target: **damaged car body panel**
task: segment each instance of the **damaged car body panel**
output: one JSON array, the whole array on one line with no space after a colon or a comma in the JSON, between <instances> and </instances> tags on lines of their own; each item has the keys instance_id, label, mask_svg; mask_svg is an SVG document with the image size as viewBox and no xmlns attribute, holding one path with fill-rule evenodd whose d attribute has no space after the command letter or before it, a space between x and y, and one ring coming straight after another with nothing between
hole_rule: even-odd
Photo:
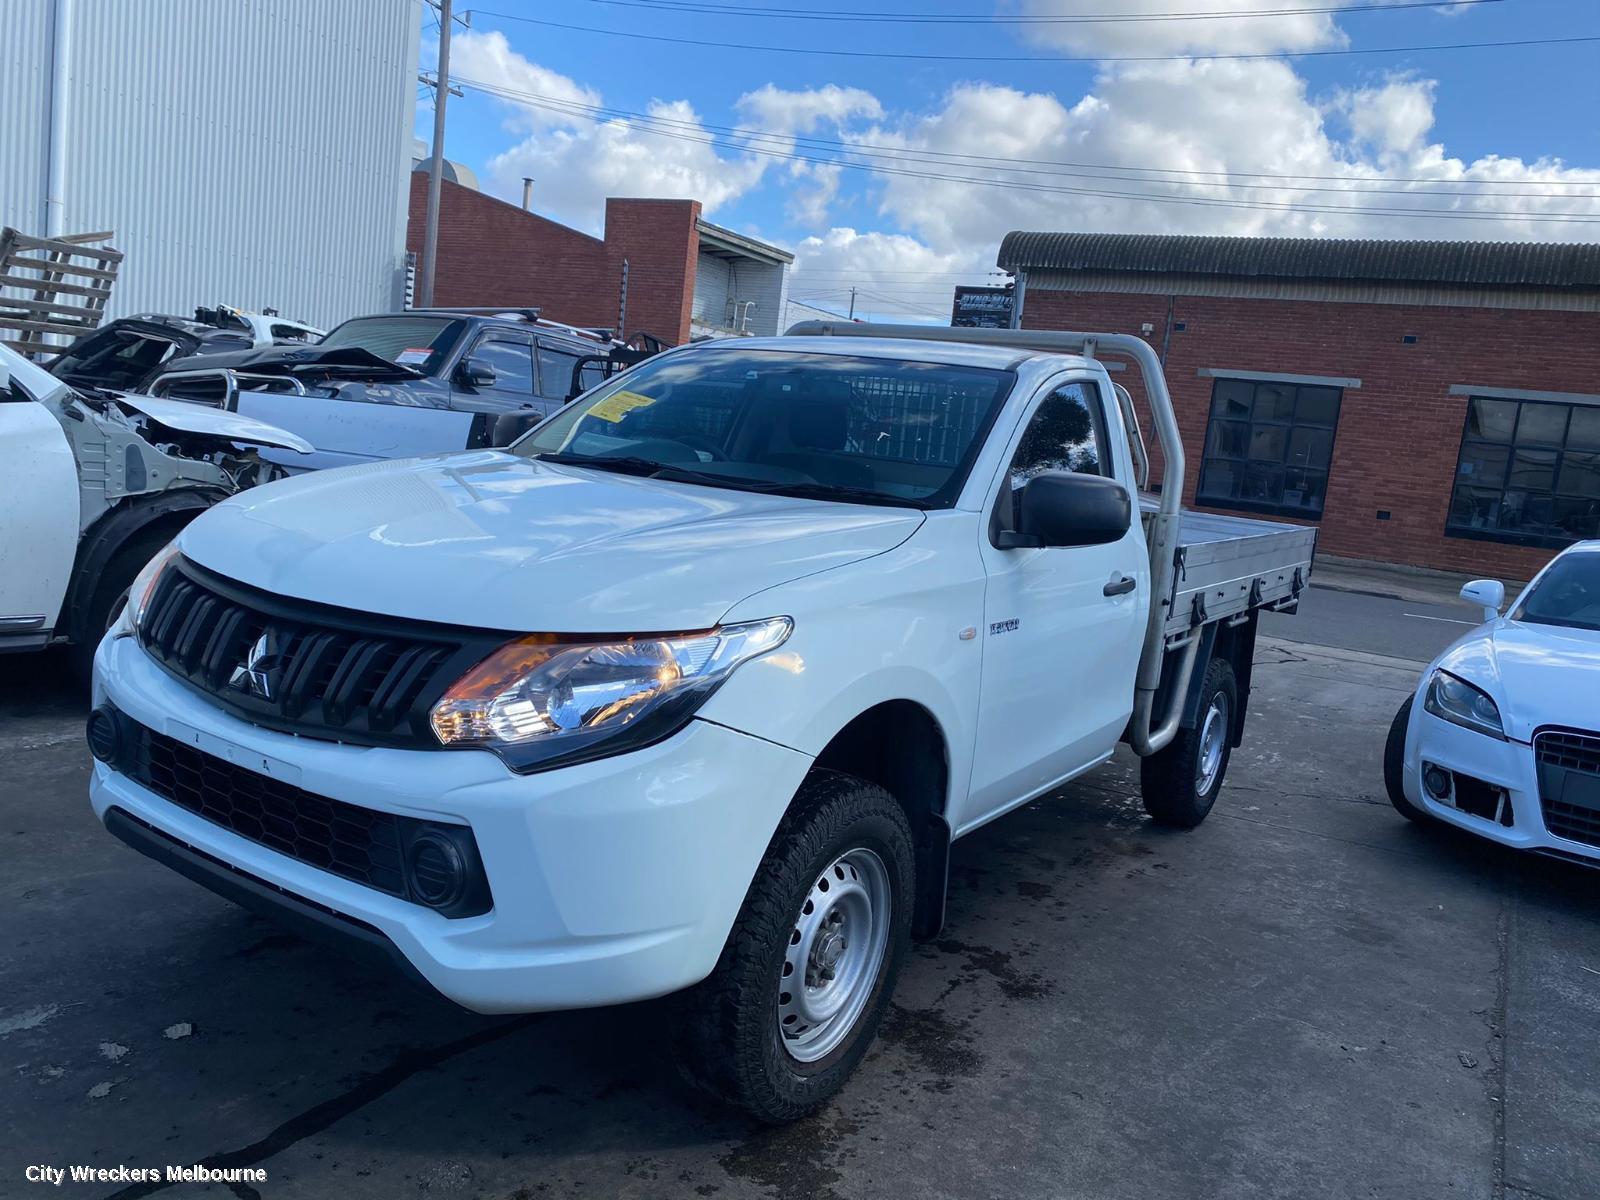
<instances>
[{"instance_id":1,"label":"damaged car body panel","mask_svg":"<svg viewBox=\"0 0 1600 1200\"><path fill-rule=\"evenodd\" d=\"M277 345L303 343L321 336L321 330L271 315L249 313L220 304L214 309L197 309L193 318L157 313L144 313L116 319L76 339L49 364L48 372L76 387L144 391L152 378L172 361L197 359L205 361Z\"/></svg>"},{"instance_id":2,"label":"damaged car body panel","mask_svg":"<svg viewBox=\"0 0 1600 1200\"><path fill-rule=\"evenodd\" d=\"M129 583L146 560L198 513L239 490L280 477L283 470L260 455L265 447L304 454L311 448L300 438L247 417L207 411L177 402L76 389L0 346L0 466L9 483L0 506L0 577L0 650L32 649L63 640L90 651L120 609Z\"/></svg>"},{"instance_id":3,"label":"damaged car body panel","mask_svg":"<svg viewBox=\"0 0 1600 1200\"><path fill-rule=\"evenodd\" d=\"M170 359L147 389L156 395L250 415L299 434L315 447L315 454L299 460L269 450L268 456L291 472L419 455L507 445L584 389L607 378L618 351L627 351L629 364L644 356L612 338L609 331L588 330L544 320L533 310L429 309L356 317L334 328L318 343Z\"/></svg>"}]
</instances>

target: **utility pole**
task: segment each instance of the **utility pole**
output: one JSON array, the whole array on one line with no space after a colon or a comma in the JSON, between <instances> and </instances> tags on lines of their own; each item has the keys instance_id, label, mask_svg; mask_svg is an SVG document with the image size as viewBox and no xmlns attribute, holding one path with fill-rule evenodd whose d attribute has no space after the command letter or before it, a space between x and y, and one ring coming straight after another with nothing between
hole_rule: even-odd
<instances>
[{"instance_id":1,"label":"utility pole","mask_svg":"<svg viewBox=\"0 0 1600 1200\"><path fill-rule=\"evenodd\" d=\"M853 285L850 289L849 319L854 320L855 307L857 290Z\"/></svg>"},{"instance_id":2,"label":"utility pole","mask_svg":"<svg viewBox=\"0 0 1600 1200\"><path fill-rule=\"evenodd\" d=\"M438 226L443 164L443 153L447 100L450 92L449 77L449 58L452 22L452 0L438 0L440 23L440 37L435 92L435 106L432 151L425 220L424 243L421 267L421 280L418 288L419 308L433 307L437 252Z\"/></svg>"}]
</instances>

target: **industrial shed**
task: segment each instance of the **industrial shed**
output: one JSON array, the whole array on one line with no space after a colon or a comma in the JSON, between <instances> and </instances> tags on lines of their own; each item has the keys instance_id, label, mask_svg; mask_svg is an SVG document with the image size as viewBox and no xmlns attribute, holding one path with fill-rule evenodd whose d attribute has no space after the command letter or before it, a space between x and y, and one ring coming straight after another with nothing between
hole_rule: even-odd
<instances>
[{"instance_id":1,"label":"industrial shed","mask_svg":"<svg viewBox=\"0 0 1600 1200\"><path fill-rule=\"evenodd\" d=\"M124 255L107 315L156 310L187 314L197 305L225 303L327 325L359 312L397 308L403 296L408 173L421 10L420 0L280 0L256 6L185 0L133 4L114 0L5 0L0 69L0 221L34 237L109 231Z\"/></svg>"},{"instance_id":2,"label":"industrial shed","mask_svg":"<svg viewBox=\"0 0 1600 1200\"><path fill-rule=\"evenodd\" d=\"M1252 238L1013 232L1003 240L997 264L1017 276L1025 328L1102 329L1141 334L1161 353L1186 443L1186 500L1204 508L1265 515L1319 525L1319 554L1524 579L1572 540L1600 537L1600 245Z\"/></svg>"}]
</instances>

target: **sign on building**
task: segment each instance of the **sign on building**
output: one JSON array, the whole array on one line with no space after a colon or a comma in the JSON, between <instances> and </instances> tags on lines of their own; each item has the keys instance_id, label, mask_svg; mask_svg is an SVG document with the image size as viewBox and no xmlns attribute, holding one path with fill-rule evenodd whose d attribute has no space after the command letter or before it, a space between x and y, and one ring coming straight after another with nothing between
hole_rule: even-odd
<instances>
[{"instance_id":1,"label":"sign on building","mask_svg":"<svg viewBox=\"0 0 1600 1200\"><path fill-rule=\"evenodd\" d=\"M1004 286L956 286L955 291L951 327L990 328L1009 328L1013 299L1012 289Z\"/></svg>"}]
</instances>

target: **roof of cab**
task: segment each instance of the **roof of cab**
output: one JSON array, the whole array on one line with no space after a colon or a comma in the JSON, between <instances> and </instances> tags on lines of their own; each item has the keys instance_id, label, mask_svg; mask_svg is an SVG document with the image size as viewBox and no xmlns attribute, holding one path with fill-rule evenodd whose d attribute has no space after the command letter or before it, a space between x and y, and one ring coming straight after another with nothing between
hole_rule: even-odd
<instances>
[{"instance_id":1,"label":"roof of cab","mask_svg":"<svg viewBox=\"0 0 1600 1200\"><path fill-rule=\"evenodd\" d=\"M1047 359L1069 366L1089 364L1082 356L1045 352L1023 348L928 340L847 336L780 336L764 338L723 339L698 345L747 350L778 350L796 353L818 353L924 362L1003 370L1011 370L1028 360Z\"/></svg>"}]
</instances>

